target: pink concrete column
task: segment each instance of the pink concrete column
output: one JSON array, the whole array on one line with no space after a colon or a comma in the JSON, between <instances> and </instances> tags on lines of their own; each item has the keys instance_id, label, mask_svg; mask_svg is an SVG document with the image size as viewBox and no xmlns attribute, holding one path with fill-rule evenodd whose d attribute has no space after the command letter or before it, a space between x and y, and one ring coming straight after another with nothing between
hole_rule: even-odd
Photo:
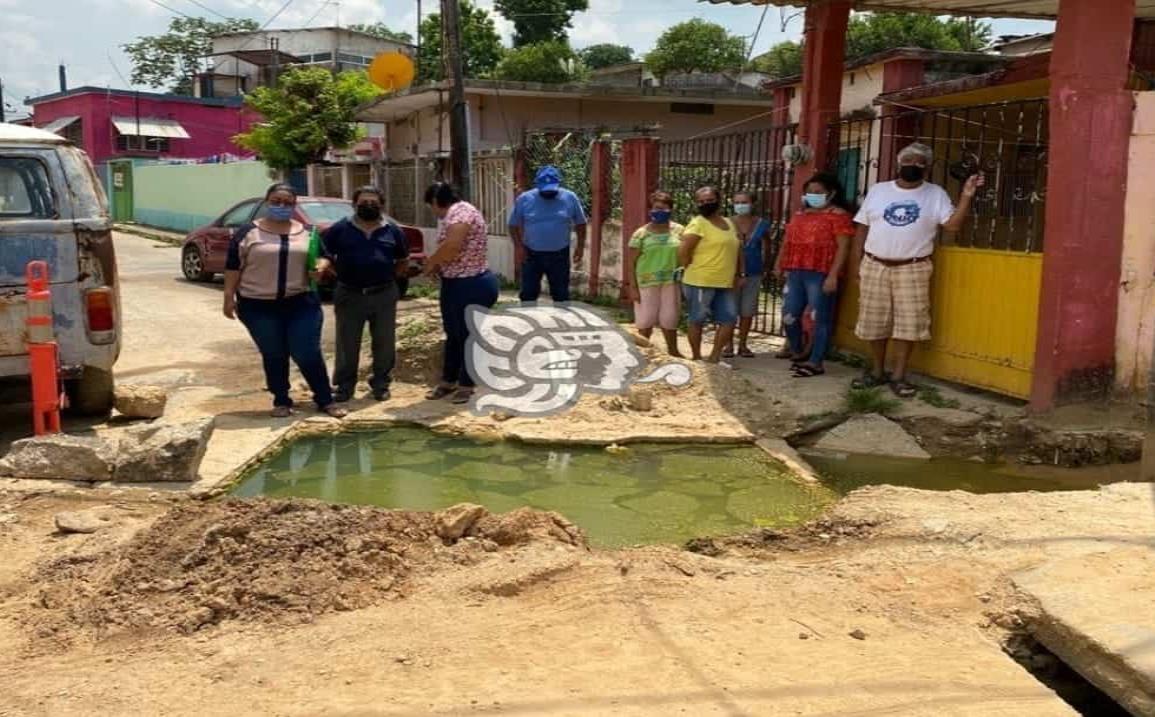
<instances>
[{"instance_id":1,"label":"pink concrete column","mask_svg":"<svg viewBox=\"0 0 1155 717\"><path fill-rule=\"evenodd\" d=\"M588 291L591 296L597 296L600 287L601 251L602 234L605 220L608 216L611 203L609 180L611 170L610 163L611 159L609 143L604 141L593 142L590 167L591 205L591 217L589 217L588 256L589 276Z\"/></svg>"},{"instance_id":2,"label":"pink concrete column","mask_svg":"<svg viewBox=\"0 0 1155 717\"><path fill-rule=\"evenodd\" d=\"M1127 87L1136 0L1062 0L1051 62L1050 126L1045 235L1039 325L1031 405L1034 410L1046 410L1061 402L1104 396L1113 383L1115 336L1124 230L1124 211L1133 99Z\"/></svg>"},{"instance_id":3,"label":"pink concrete column","mask_svg":"<svg viewBox=\"0 0 1155 717\"><path fill-rule=\"evenodd\" d=\"M848 0L831 0L827 2L807 5L804 32L804 55L800 123L797 142L811 147L813 154L810 161L795 168L794 181L794 197L802 196L805 181L814 173L829 166L838 147L834 146L827 127L840 116L842 81L844 70L846 34L852 2Z\"/></svg>"},{"instance_id":4,"label":"pink concrete column","mask_svg":"<svg viewBox=\"0 0 1155 717\"><path fill-rule=\"evenodd\" d=\"M792 98L791 87L775 87L772 94L773 100L771 115L772 127L783 127L791 124L790 110L790 106Z\"/></svg>"},{"instance_id":5,"label":"pink concrete column","mask_svg":"<svg viewBox=\"0 0 1155 717\"><path fill-rule=\"evenodd\" d=\"M621 273L621 286L620 297L623 302L629 301L629 291L635 279L627 275L625 258L628 251L628 241L634 231L648 222L649 197L657 189L659 180L659 144L657 138L644 137L623 140L621 163L622 202Z\"/></svg>"},{"instance_id":6,"label":"pink concrete column","mask_svg":"<svg viewBox=\"0 0 1155 717\"><path fill-rule=\"evenodd\" d=\"M887 103L882 109L881 133L879 155L878 181L891 180L896 172L897 152L912 141L910 138L917 133L919 125L918 116L909 113L904 117L898 117L903 113L903 109ZM886 63L883 69L883 93L889 93L920 86L925 82L925 61L920 59L905 58Z\"/></svg>"}]
</instances>

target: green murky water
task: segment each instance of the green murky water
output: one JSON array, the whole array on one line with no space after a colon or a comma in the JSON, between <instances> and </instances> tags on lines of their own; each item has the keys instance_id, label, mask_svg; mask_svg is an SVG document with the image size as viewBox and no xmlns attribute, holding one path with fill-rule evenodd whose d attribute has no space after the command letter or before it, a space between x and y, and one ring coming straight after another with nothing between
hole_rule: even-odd
<instances>
[{"instance_id":1,"label":"green murky water","mask_svg":"<svg viewBox=\"0 0 1155 717\"><path fill-rule=\"evenodd\" d=\"M594 545L613 547L647 543L679 543L692 537L737 533L757 526L788 527L816 517L835 497L829 491L795 481L788 470L756 448L706 445L632 445L617 455L599 448L530 446L513 442L484 443L440 436L419 428L400 427L378 432L340 434L298 440L247 477L235 488L234 496L302 497L334 502L417 510L438 510L466 501L480 504L498 513L524 506L559 511L587 531Z\"/></svg>"},{"instance_id":2,"label":"green murky water","mask_svg":"<svg viewBox=\"0 0 1155 717\"><path fill-rule=\"evenodd\" d=\"M885 484L937 491L960 490L976 493L1000 493L1038 491L1061 491L1094 489L1101 485L1114 482L1139 480L1139 464L1069 469L1044 466L1026 466L1015 464L993 465L956 459L936 459L925 461L858 455L850 456L806 451L805 458L820 474L827 486L841 495L865 486Z\"/></svg>"}]
</instances>

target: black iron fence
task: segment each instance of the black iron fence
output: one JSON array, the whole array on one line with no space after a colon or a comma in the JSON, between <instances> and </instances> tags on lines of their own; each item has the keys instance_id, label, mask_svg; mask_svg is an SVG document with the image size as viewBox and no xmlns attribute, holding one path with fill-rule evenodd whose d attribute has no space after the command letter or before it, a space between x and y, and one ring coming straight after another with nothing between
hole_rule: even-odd
<instances>
[{"instance_id":1,"label":"black iron fence","mask_svg":"<svg viewBox=\"0 0 1155 717\"><path fill-rule=\"evenodd\" d=\"M769 271L781 241L783 230L792 209L791 197L792 169L781 158L782 147L794 141L796 127L792 125L661 143L659 188L673 195L675 221L686 222L692 217L695 209L694 194L698 188L708 185L718 188L729 210L729 200L736 191L750 192L754 197L758 211L772 222L772 253L766 258L767 270L754 327L757 332L782 335L781 310L782 289Z\"/></svg>"},{"instance_id":2,"label":"black iron fence","mask_svg":"<svg viewBox=\"0 0 1155 717\"><path fill-rule=\"evenodd\" d=\"M838 175L850 195L860 201L875 183L892 179L897 171L897 152L914 141L926 144L935 152L930 180L943 186L957 200L963 183L971 175L982 171L988 183L976 198L973 213L960 233L943 239L957 246L1021 252L1042 252L1047 173L1048 103L1044 98L967 107L935 109L913 109L877 117L843 120L830 125L830 140L838 149L830 170Z\"/></svg>"}]
</instances>

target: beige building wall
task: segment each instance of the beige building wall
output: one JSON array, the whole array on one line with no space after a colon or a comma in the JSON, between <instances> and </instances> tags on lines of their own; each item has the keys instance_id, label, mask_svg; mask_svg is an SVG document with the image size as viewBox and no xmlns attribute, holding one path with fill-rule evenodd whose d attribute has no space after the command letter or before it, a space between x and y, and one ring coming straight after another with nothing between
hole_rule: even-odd
<instances>
[{"instance_id":1,"label":"beige building wall","mask_svg":"<svg viewBox=\"0 0 1155 717\"><path fill-rule=\"evenodd\" d=\"M1145 392L1152 361L1152 353L1155 346L1155 92L1135 92L1136 106L1130 152L1125 213L1125 229L1116 339L1116 387L1121 393Z\"/></svg>"},{"instance_id":2,"label":"beige building wall","mask_svg":"<svg viewBox=\"0 0 1155 717\"><path fill-rule=\"evenodd\" d=\"M842 114L865 108L874 108L873 102L876 97L883 92L883 63L877 63L845 72L843 78L841 109ZM801 114L801 84L794 86L795 92L790 104L790 122L798 122Z\"/></svg>"},{"instance_id":3,"label":"beige building wall","mask_svg":"<svg viewBox=\"0 0 1155 717\"><path fill-rule=\"evenodd\" d=\"M740 131L769 126L770 100L752 105L714 105L711 115L673 111L672 102L616 101L564 98L468 94L470 132L474 152L483 152L519 145L524 132L548 128L581 128L606 127L621 129L660 125L658 132L664 140L683 139L731 125L729 131ZM388 126L388 156L391 161L412 159L414 146L421 157L449 150L449 116L432 107ZM699 104L687 98L684 103Z\"/></svg>"}]
</instances>

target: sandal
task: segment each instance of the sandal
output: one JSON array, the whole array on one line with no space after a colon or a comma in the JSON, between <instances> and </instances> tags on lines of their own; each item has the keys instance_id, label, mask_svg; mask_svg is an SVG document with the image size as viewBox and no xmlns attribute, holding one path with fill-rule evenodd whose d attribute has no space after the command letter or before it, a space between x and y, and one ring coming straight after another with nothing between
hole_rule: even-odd
<instances>
[{"instance_id":1,"label":"sandal","mask_svg":"<svg viewBox=\"0 0 1155 717\"><path fill-rule=\"evenodd\" d=\"M807 378L821 376L826 373L824 369L807 364L803 364L796 367L793 372L793 376L796 378Z\"/></svg>"},{"instance_id":2,"label":"sandal","mask_svg":"<svg viewBox=\"0 0 1155 717\"><path fill-rule=\"evenodd\" d=\"M744 358L755 358L755 355L750 349L746 348L747 349L742 349L738 352L738 356Z\"/></svg>"},{"instance_id":3,"label":"sandal","mask_svg":"<svg viewBox=\"0 0 1155 717\"><path fill-rule=\"evenodd\" d=\"M448 396L456 391L456 387L449 387L442 385L440 385L425 394L425 400L439 400Z\"/></svg>"},{"instance_id":4,"label":"sandal","mask_svg":"<svg viewBox=\"0 0 1155 717\"><path fill-rule=\"evenodd\" d=\"M891 383L891 389L896 396L902 399L911 399L918 395L918 388L912 384L904 380L900 380Z\"/></svg>"},{"instance_id":5,"label":"sandal","mask_svg":"<svg viewBox=\"0 0 1155 717\"><path fill-rule=\"evenodd\" d=\"M339 406L334 403L320 409L321 412L328 415L328 416L336 419L340 419L344 418L348 415L348 411L344 408Z\"/></svg>"},{"instance_id":6,"label":"sandal","mask_svg":"<svg viewBox=\"0 0 1155 717\"><path fill-rule=\"evenodd\" d=\"M870 389L886 385L888 381L886 377L877 377L870 373L866 373L861 377L852 381L851 387L856 390Z\"/></svg>"},{"instance_id":7,"label":"sandal","mask_svg":"<svg viewBox=\"0 0 1155 717\"><path fill-rule=\"evenodd\" d=\"M735 358L735 352L731 349L725 349L722 354L722 358L731 359Z\"/></svg>"},{"instance_id":8,"label":"sandal","mask_svg":"<svg viewBox=\"0 0 1155 717\"><path fill-rule=\"evenodd\" d=\"M453 394L450 399L450 403L460 405L466 404L470 402L474 394L474 388L459 388Z\"/></svg>"},{"instance_id":9,"label":"sandal","mask_svg":"<svg viewBox=\"0 0 1155 717\"><path fill-rule=\"evenodd\" d=\"M277 406L272 409L270 415L274 418L288 418L293 414L290 406Z\"/></svg>"}]
</instances>

